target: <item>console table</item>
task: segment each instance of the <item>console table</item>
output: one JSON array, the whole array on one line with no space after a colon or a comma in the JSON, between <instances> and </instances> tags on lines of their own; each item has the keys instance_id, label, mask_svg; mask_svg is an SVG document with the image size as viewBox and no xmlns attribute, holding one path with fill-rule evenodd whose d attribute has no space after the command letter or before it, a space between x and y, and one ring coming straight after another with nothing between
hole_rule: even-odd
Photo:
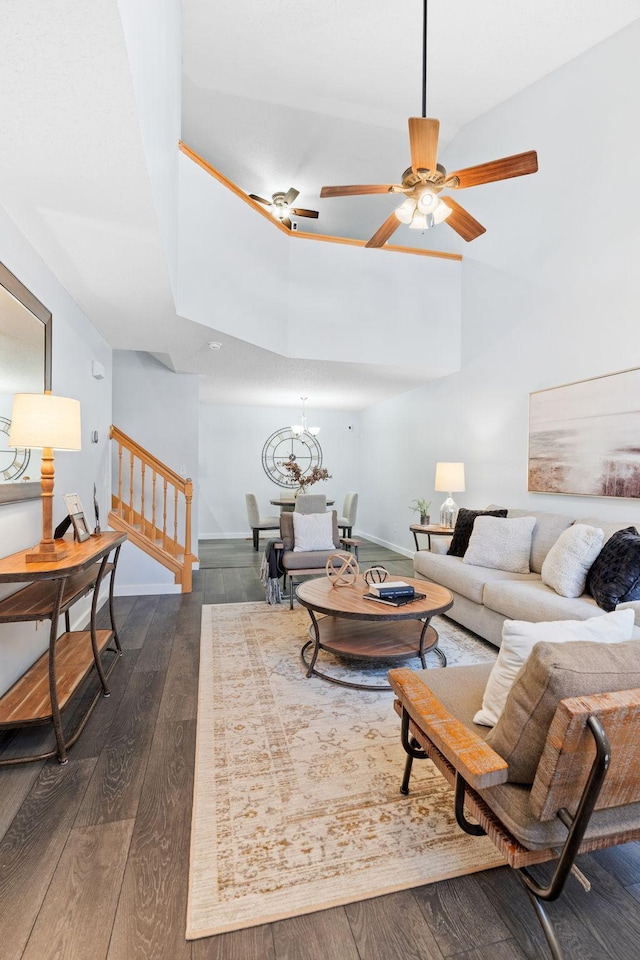
<instances>
[{"instance_id":1,"label":"console table","mask_svg":"<svg viewBox=\"0 0 640 960\"><path fill-rule=\"evenodd\" d=\"M52 723L57 747L47 752L0 759L0 766L47 759L56 755L60 763L67 763L67 750L80 735L100 695L109 696L107 679L121 654L121 648L114 619L113 602L114 578L121 545L127 538L124 533L104 532L81 543L67 542L67 556L58 562L26 563L27 549L0 560L0 583L27 583L23 588L0 601L0 623L50 620L49 648L0 699L0 730ZM62 713L80 684L95 669L101 685L95 695L81 710L71 731L63 731ZM88 593L92 593L90 625L88 630L71 632L68 609ZM110 575L109 596L110 629L96 630L96 615L100 586L106 575ZM58 637L58 621L65 614L65 631ZM102 655L105 650L113 655L110 662L104 665ZM107 647L113 639L116 648Z\"/></svg>"}]
</instances>

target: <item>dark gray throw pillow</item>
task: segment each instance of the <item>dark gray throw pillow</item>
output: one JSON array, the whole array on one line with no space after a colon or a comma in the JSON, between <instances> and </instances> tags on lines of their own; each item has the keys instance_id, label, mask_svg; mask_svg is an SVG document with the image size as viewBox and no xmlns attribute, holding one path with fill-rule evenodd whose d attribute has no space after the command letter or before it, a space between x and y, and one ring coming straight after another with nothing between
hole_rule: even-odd
<instances>
[{"instance_id":1,"label":"dark gray throw pillow","mask_svg":"<svg viewBox=\"0 0 640 960\"><path fill-rule=\"evenodd\" d=\"M447 553L454 556L463 557L467 549L476 517L481 516L487 516L507 518L507 509L485 510L472 510L464 508L460 508L458 512L457 518L450 546Z\"/></svg>"},{"instance_id":2,"label":"dark gray throw pillow","mask_svg":"<svg viewBox=\"0 0 640 960\"><path fill-rule=\"evenodd\" d=\"M640 599L640 536L636 528L631 526L613 534L605 544L592 566L587 577L587 590L592 595L599 607L608 612L613 611L619 603Z\"/></svg>"}]
</instances>

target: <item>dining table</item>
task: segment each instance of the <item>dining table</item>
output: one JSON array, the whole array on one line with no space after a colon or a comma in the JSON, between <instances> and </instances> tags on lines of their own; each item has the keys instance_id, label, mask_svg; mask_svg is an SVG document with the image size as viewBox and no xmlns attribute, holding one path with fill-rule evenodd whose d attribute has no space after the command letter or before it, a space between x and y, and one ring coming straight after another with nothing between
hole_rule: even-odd
<instances>
[{"instance_id":1,"label":"dining table","mask_svg":"<svg viewBox=\"0 0 640 960\"><path fill-rule=\"evenodd\" d=\"M295 510L296 498L294 497L282 497L278 498L270 499L270 504L279 507L282 512L291 512ZM335 504L335 500L327 499L327 506L330 507Z\"/></svg>"}]
</instances>

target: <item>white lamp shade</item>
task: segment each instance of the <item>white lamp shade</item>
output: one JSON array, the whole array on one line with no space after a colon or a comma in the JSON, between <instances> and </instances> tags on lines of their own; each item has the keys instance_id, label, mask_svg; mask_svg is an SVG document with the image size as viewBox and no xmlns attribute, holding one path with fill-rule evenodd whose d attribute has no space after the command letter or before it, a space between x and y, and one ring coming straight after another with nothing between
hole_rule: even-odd
<instances>
[{"instance_id":1,"label":"white lamp shade","mask_svg":"<svg viewBox=\"0 0 640 960\"><path fill-rule=\"evenodd\" d=\"M60 450L81 450L81 421L80 402L74 399L45 394L16 394L14 398L9 439L9 446L24 448L50 448Z\"/></svg>"},{"instance_id":2,"label":"white lamp shade","mask_svg":"<svg viewBox=\"0 0 640 960\"><path fill-rule=\"evenodd\" d=\"M440 492L461 492L465 490L465 486L464 463L459 462L437 463L436 468L435 483L434 490Z\"/></svg>"}]
</instances>

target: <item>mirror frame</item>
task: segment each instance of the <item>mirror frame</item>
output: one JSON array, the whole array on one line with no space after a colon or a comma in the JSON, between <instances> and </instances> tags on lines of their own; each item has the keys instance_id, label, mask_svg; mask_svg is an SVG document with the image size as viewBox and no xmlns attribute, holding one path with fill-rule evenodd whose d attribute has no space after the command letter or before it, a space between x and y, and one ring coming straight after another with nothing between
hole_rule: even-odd
<instances>
[{"instance_id":1,"label":"mirror frame","mask_svg":"<svg viewBox=\"0 0 640 960\"><path fill-rule=\"evenodd\" d=\"M44 390L51 390L52 372L52 314L18 279L4 264L0 263L0 285L5 289L44 325L44 356L43 360L44 384ZM24 481L22 482L0 484L0 504L40 498L41 494L41 481Z\"/></svg>"}]
</instances>

